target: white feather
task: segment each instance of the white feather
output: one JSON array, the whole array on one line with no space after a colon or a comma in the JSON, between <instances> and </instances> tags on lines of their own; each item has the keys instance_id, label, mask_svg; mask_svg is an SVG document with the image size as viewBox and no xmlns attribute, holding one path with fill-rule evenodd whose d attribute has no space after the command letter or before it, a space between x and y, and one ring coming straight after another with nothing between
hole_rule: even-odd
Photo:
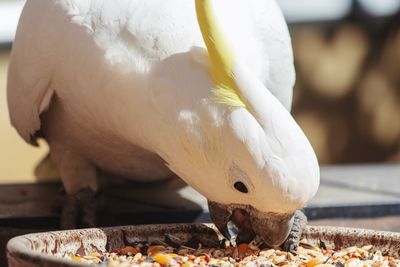
<instances>
[{"instance_id":1,"label":"white feather","mask_svg":"<svg viewBox=\"0 0 400 267\"><path fill-rule=\"evenodd\" d=\"M286 212L302 206L314 195L318 182L316 177L318 170L315 157L309 150L309 143L287 111L291 105L294 70L290 38L282 15L274 0L215 0L215 12L238 61L253 74L257 90L268 90L272 93L248 95L256 114L242 109L233 109L214 102L211 94L212 82L206 67L208 61L200 49L205 47L197 24L194 1L184 0L28 0L21 17L11 58L8 83L8 97L11 121L26 141L32 141L32 137L39 129L50 144L51 152L69 193L88 183L80 180L92 168L98 168L134 179L157 180L173 175L166 165L183 179L210 199L228 203L247 203L266 211ZM246 179L246 183L253 186L253 193L246 195L236 192L231 184L234 179ZM75 173L69 172L76 163ZM302 147L307 147L305 159ZM307 159L312 162L301 167Z\"/></svg>"}]
</instances>

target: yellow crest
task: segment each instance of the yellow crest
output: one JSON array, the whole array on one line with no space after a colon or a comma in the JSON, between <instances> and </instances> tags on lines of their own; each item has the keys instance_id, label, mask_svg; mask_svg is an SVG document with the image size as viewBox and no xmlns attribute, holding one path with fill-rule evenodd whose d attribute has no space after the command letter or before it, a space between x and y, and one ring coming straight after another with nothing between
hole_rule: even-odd
<instances>
[{"instance_id":1,"label":"yellow crest","mask_svg":"<svg viewBox=\"0 0 400 267\"><path fill-rule=\"evenodd\" d=\"M218 26L217 22L212 10L211 0L195 0L196 6L197 17L201 32L207 48L211 63L210 70L211 75L215 84L214 93L217 102L225 104L229 106L238 107L246 107L245 103L241 97L233 76L233 65L234 63L233 54Z\"/></svg>"}]
</instances>

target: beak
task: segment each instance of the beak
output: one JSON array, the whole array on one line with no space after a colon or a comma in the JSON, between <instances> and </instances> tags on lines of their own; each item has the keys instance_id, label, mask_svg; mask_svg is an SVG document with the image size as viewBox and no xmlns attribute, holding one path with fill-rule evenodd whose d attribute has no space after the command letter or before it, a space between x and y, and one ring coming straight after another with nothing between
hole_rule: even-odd
<instances>
[{"instance_id":1,"label":"beak","mask_svg":"<svg viewBox=\"0 0 400 267\"><path fill-rule=\"evenodd\" d=\"M293 225L294 218L294 214L288 215L284 214L268 213L263 213L256 210L253 210L251 217L253 230L259 235L266 244L273 248L278 247L283 244L288 237Z\"/></svg>"},{"instance_id":2,"label":"beak","mask_svg":"<svg viewBox=\"0 0 400 267\"><path fill-rule=\"evenodd\" d=\"M255 234L252 228L249 215L246 211L239 209L235 209L232 207L214 202L208 201L208 204L210 216L213 222L221 233L229 240L233 240L237 243L247 243L251 242L255 238Z\"/></svg>"},{"instance_id":3,"label":"beak","mask_svg":"<svg viewBox=\"0 0 400 267\"><path fill-rule=\"evenodd\" d=\"M268 213L260 212L251 206L231 204L227 205L209 201L208 204L211 219L219 230L227 239L231 240L233 237L237 243L250 243L257 235L269 246L274 248L283 244L288 237L293 225L294 218L294 214L286 214Z\"/></svg>"}]
</instances>

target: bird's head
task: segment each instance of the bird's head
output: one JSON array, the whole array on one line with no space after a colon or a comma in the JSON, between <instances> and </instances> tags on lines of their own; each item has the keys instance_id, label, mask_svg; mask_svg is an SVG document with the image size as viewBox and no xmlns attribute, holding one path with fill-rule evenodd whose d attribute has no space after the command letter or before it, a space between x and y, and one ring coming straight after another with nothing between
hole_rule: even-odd
<instances>
[{"instance_id":1,"label":"bird's head","mask_svg":"<svg viewBox=\"0 0 400 267\"><path fill-rule=\"evenodd\" d=\"M238 62L219 28L212 11L212 0L196 0L196 12L202 35L207 48L208 72L212 79L212 97L217 107L222 107L223 112L214 112L213 108L204 103L207 116L203 116L199 113L187 111L180 113L179 120L185 128L179 134L179 145L174 149L175 159L170 157L167 161L172 170L207 198L211 218L220 231L230 239L233 229L237 229L237 242L248 242L257 234L270 246L279 246L285 241L292 227L294 213L305 206L316 193L319 183L319 169L316 157L310 144L300 128L286 109L250 71ZM232 224L237 227L227 227Z\"/></svg>"},{"instance_id":2,"label":"bird's head","mask_svg":"<svg viewBox=\"0 0 400 267\"><path fill-rule=\"evenodd\" d=\"M303 208L316 192L319 184L319 169L316 157L312 148L304 134L286 109L251 72L238 62L219 28L213 13L211 0L196 0L196 11L199 24L209 57L209 72L214 83L213 90L214 101L229 108L222 120L224 125L212 133L202 134L200 143L202 156L195 156L197 170L186 174L201 177L190 183L207 197L210 215L214 223L225 236L231 237L233 228L237 230L237 238L239 242L249 242L257 233L269 246L279 246L285 241L292 227L295 210ZM236 227L232 228L228 225L233 223Z\"/></svg>"}]
</instances>

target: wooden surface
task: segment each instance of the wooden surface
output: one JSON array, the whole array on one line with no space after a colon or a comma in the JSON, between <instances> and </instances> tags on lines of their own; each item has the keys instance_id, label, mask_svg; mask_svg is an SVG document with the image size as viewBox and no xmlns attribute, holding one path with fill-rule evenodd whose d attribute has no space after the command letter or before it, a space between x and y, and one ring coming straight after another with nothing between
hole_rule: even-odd
<instances>
[{"instance_id":1,"label":"wooden surface","mask_svg":"<svg viewBox=\"0 0 400 267\"><path fill-rule=\"evenodd\" d=\"M321 183L319 191L310 204L310 208L317 208L322 209L334 207L344 207L348 209L359 206L380 206L384 205L396 207L400 202L400 191L398 185L400 181L400 165L388 164L375 165L330 166L321 168ZM170 212L177 211L191 211L201 212L207 210L207 200L194 190L185 185L180 179L176 178L166 182L150 184L138 184L121 180L112 180L112 184L108 181L101 181L102 185L97 199L100 223L108 224L112 223L107 217L123 216L131 214ZM58 220L58 216L63 200L62 184L56 183L25 184L5 185L0 186L0 225L13 220L35 219ZM140 217L128 218L139 222Z\"/></svg>"},{"instance_id":2,"label":"wooden surface","mask_svg":"<svg viewBox=\"0 0 400 267\"><path fill-rule=\"evenodd\" d=\"M146 184L125 183L125 182L108 185L101 188L97 200L100 223L108 224L112 223L111 219L107 219L107 217L113 217L133 213L152 213L195 210L201 212L201 207L195 203L182 197L179 193L179 189L185 185L178 180L172 180L164 183L145 185ZM0 222L19 220L34 218L57 219L63 202L63 198L64 194L60 183L45 183L41 184L30 184L8 185L0 186ZM137 217L131 219L138 222L142 220Z\"/></svg>"},{"instance_id":3,"label":"wooden surface","mask_svg":"<svg viewBox=\"0 0 400 267\"><path fill-rule=\"evenodd\" d=\"M97 199L98 221L98 226L110 226L136 224L188 222L193 222L202 212L202 207L180 196L179 189L185 185L178 180L172 180L161 184L152 185L117 183L103 187ZM60 183L45 183L41 184L0 185L0 266L4 266L6 261L4 253L7 242L11 237L28 233L52 230L57 230L59 223L59 215L63 201L63 191Z\"/></svg>"}]
</instances>

